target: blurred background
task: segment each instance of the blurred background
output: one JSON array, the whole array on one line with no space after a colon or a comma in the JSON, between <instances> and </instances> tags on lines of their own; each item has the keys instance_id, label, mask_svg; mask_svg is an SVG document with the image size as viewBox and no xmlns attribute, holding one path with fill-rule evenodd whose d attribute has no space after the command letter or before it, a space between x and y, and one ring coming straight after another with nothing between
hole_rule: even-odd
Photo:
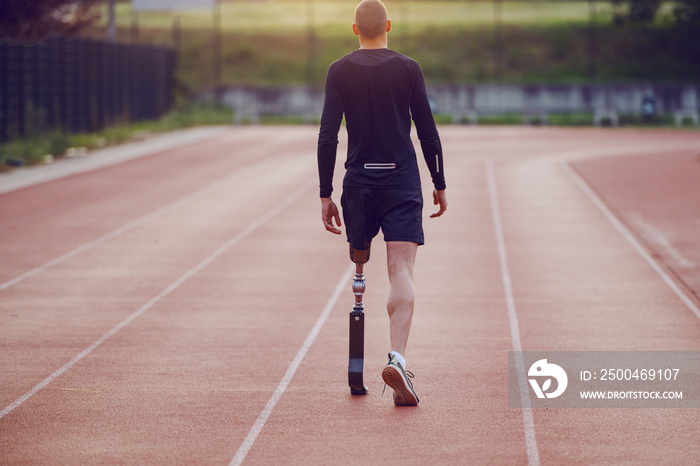
<instances>
[{"instance_id":1,"label":"blurred background","mask_svg":"<svg viewBox=\"0 0 700 466\"><path fill-rule=\"evenodd\" d=\"M151 122L135 129L149 131L205 123L316 123L320 114L325 76L329 63L359 46L350 29L356 0L0 0L0 139L2 160L17 158L6 144L40 135L51 135L55 154L65 145L107 143L133 133L133 127L122 135L117 129L140 122ZM700 1L696 0L386 0L394 28L389 37L389 47L417 59L423 68L437 120L442 123L696 126L700 72ZM75 134L100 135L75 142Z\"/></svg>"},{"instance_id":2,"label":"blurred background","mask_svg":"<svg viewBox=\"0 0 700 466\"><path fill-rule=\"evenodd\" d=\"M608 82L683 82L700 78L700 5L696 0L665 2L657 0L626 0L610 1L570 0L544 1L386 0L395 27L390 35L390 47L415 58L421 63L428 82L435 83L578 83L593 81ZM115 1L114 36L119 41L176 47L179 51L178 78L193 92L214 85L249 85L276 86L292 84L321 85L330 62L358 47L350 28L357 0L135 0ZM108 36L108 1L93 2L100 18L84 30L81 35L97 38ZM172 4L170 11L160 8Z\"/></svg>"}]
</instances>

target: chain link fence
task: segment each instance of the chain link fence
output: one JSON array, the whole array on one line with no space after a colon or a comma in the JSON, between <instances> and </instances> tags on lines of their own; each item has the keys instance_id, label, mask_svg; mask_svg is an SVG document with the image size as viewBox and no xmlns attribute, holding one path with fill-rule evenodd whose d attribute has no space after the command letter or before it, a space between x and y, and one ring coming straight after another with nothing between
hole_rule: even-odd
<instances>
[{"instance_id":1,"label":"chain link fence","mask_svg":"<svg viewBox=\"0 0 700 466\"><path fill-rule=\"evenodd\" d=\"M49 131L58 130L68 133L95 132L116 124L158 118L170 109L174 102L174 79L177 57L173 48L159 46L113 43L81 38L54 37L40 42L0 40L0 142L29 135L43 134Z\"/></svg>"}]
</instances>

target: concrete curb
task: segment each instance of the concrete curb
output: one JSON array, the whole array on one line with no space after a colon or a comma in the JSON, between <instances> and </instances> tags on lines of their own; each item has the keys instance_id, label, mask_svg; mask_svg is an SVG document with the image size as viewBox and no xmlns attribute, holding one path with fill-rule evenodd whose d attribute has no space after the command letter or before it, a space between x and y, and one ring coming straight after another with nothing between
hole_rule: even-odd
<instances>
[{"instance_id":1,"label":"concrete curb","mask_svg":"<svg viewBox=\"0 0 700 466\"><path fill-rule=\"evenodd\" d=\"M58 179L75 174L82 173L146 156L161 151L211 138L221 134L230 128L225 126L215 126L213 127L199 127L159 134L142 141L127 143L90 152L87 156L61 159L49 165L40 165L29 167L21 167L0 175L0 194Z\"/></svg>"}]
</instances>

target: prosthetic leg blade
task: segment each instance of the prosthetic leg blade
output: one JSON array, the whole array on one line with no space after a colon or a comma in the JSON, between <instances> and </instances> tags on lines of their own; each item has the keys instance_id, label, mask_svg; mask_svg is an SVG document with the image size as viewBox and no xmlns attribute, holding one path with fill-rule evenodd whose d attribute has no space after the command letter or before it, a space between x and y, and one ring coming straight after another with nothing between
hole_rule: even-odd
<instances>
[{"instance_id":1,"label":"prosthetic leg blade","mask_svg":"<svg viewBox=\"0 0 700 466\"><path fill-rule=\"evenodd\" d=\"M370 252L369 244L365 250L357 250L350 246L350 259L356 264L356 272L352 284L352 289L355 296L355 303L352 311L349 316L349 355L348 378L351 394L356 395L362 395L366 394L368 389L363 382L364 335L364 305L362 301L365 290L365 280L363 270L363 265L369 260Z\"/></svg>"},{"instance_id":2,"label":"prosthetic leg blade","mask_svg":"<svg viewBox=\"0 0 700 466\"><path fill-rule=\"evenodd\" d=\"M352 395L363 395L367 393L367 388L363 382L364 335L364 313L352 311L349 316L350 317L349 328L349 355L348 380Z\"/></svg>"}]
</instances>

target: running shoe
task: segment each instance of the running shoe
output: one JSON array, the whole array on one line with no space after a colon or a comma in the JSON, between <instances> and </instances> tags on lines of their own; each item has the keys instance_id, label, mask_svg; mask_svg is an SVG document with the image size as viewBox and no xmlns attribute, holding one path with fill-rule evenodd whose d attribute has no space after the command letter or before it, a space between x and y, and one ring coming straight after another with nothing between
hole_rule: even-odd
<instances>
[{"instance_id":1,"label":"running shoe","mask_svg":"<svg viewBox=\"0 0 700 466\"><path fill-rule=\"evenodd\" d=\"M382 372L382 377L385 383L391 387L394 391L393 397L395 406L416 406L419 400L414 390L410 379L415 376L409 371L405 371L394 355L393 357L390 352L389 357L389 362Z\"/></svg>"}]
</instances>

